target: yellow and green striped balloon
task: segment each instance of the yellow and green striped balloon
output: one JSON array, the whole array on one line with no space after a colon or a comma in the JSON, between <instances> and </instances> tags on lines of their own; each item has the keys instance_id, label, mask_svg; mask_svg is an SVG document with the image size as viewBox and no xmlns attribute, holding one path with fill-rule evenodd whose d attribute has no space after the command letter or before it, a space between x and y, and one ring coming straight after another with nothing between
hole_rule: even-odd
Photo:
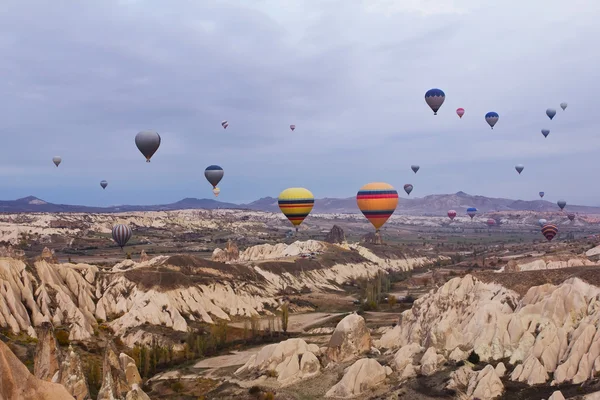
<instances>
[{"instance_id":1,"label":"yellow and green striped balloon","mask_svg":"<svg viewBox=\"0 0 600 400\"><path fill-rule=\"evenodd\" d=\"M310 191L304 188L288 188L281 192L278 198L278 204L282 212L295 227L296 225L296 230L313 208L314 204L314 196Z\"/></svg>"}]
</instances>

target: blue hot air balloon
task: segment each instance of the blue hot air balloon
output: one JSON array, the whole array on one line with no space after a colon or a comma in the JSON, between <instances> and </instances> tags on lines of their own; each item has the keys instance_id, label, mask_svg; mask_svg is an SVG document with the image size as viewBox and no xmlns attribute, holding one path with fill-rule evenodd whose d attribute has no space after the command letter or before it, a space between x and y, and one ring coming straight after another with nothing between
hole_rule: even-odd
<instances>
[{"instance_id":1,"label":"blue hot air balloon","mask_svg":"<svg viewBox=\"0 0 600 400\"><path fill-rule=\"evenodd\" d=\"M499 118L499 117L498 113L491 111L486 114L485 117L486 122L490 125L490 126L492 130L494 126L497 122Z\"/></svg>"},{"instance_id":2,"label":"blue hot air balloon","mask_svg":"<svg viewBox=\"0 0 600 400\"><path fill-rule=\"evenodd\" d=\"M547 137L549 135L550 131L547 129L542 129L541 132L544 136L545 137Z\"/></svg>"},{"instance_id":3,"label":"blue hot air balloon","mask_svg":"<svg viewBox=\"0 0 600 400\"><path fill-rule=\"evenodd\" d=\"M476 215L477 211L478 210L474 207L471 207L467 209L467 213L470 217L472 220L475 215Z\"/></svg>"},{"instance_id":4,"label":"blue hot air balloon","mask_svg":"<svg viewBox=\"0 0 600 400\"><path fill-rule=\"evenodd\" d=\"M546 111L547 116L552 120L553 118L556 114L556 110L551 108L548 108Z\"/></svg>"},{"instance_id":5,"label":"blue hot air balloon","mask_svg":"<svg viewBox=\"0 0 600 400\"><path fill-rule=\"evenodd\" d=\"M540 198L543 198L545 193L546 192L540 191L539 194Z\"/></svg>"},{"instance_id":6,"label":"blue hot air balloon","mask_svg":"<svg viewBox=\"0 0 600 400\"><path fill-rule=\"evenodd\" d=\"M425 95L425 100L426 102L434 112L434 115L437 115L437 112L444 102L445 98L445 93L440 89L434 88L427 91Z\"/></svg>"}]
</instances>

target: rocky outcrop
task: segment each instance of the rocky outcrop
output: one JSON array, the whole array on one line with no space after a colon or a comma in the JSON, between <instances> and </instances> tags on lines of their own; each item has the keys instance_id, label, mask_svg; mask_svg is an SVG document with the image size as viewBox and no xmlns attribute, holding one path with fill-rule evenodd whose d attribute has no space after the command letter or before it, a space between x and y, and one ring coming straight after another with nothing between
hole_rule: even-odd
<instances>
[{"instance_id":1,"label":"rocky outcrop","mask_svg":"<svg viewBox=\"0 0 600 400\"><path fill-rule=\"evenodd\" d=\"M150 260L150 258L145 251L143 248L140 254L139 261L141 263L146 262Z\"/></svg>"},{"instance_id":2,"label":"rocky outcrop","mask_svg":"<svg viewBox=\"0 0 600 400\"><path fill-rule=\"evenodd\" d=\"M329 341L327 351L327 356L331 361L338 362L342 362L350 360L362 354L369 352L371 347L371 337L363 317L353 313L343 318L337 325Z\"/></svg>"},{"instance_id":3,"label":"rocky outcrop","mask_svg":"<svg viewBox=\"0 0 600 400\"><path fill-rule=\"evenodd\" d=\"M502 395L504 391L504 387L500 378L503 376L505 368L503 363L499 363L495 369L492 365L488 365L479 371L473 371L470 366L463 366L456 370L450 373L450 379L446 387L455 390L459 393L464 394L467 399L471 399L490 400Z\"/></svg>"},{"instance_id":4,"label":"rocky outcrop","mask_svg":"<svg viewBox=\"0 0 600 400\"><path fill-rule=\"evenodd\" d=\"M325 242L326 242L334 244L340 244L346 241L345 235L343 229L337 225L334 225L328 233L325 238Z\"/></svg>"},{"instance_id":5,"label":"rocky outcrop","mask_svg":"<svg viewBox=\"0 0 600 400\"><path fill-rule=\"evenodd\" d=\"M230 240L229 240L225 249L216 248L213 252L212 257L212 261L223 262L228 262L235 261L239 260L240 256L239 250L236 244Z\"/></svg>"},{"instance_id":6,"label":"rocky outcrop","mask_svg":"<svg viewBox=\"0 0 600 400\"><path fill-rule=\"evenodd\" d=\"M484 283L467 274L465 277L452 279L436 291L428 294L415 301L412 309L402 313L399 325L388 331L376 342L377 346L390 349L404 346L413 343L444 356L451 354L455 358L462 358L464 354L473 351L484 361L508 358L515 367L509 379L530 384L540 384L551 380L556 384L565 382L580 383L591 378L600 371L600 289L577 278L570 278L558 286L549 284L532 287L523 297L495 283Z\"/></svg>"},{"instance_id":7,"label":"rocky outcrop","mask_svg":"<svg viewBox=\"0 0 600 400\"><path fill-rule=\"evenodd\" d=\"M77 400L89 400L90 398L88 386L86 377L84 373L80 357L70 345L61 364L60 373L60 379L59 383L63 385L72 396Z\"/></svg>"},{"instance_id":8,"label":"rocky outcrop","mask_svg":"<svg viewBox=\"0 0 600 400\"><path fill-rule=\"evenodd\" d=\"M62 385L45 381L37 378L31 374L27 368L12 352L4 342L0 341L0 399L23 400L27 399L46 400L72 400L74 399Z\"/></svg>"},{"instance_id":9,"label":"rocky outcrop","mask_svg":"<svg viewBox=\"0 0 600 400\"><path fill-rule=\"evenodd\" d=\"M59 382L60 380L60 370L62 357L61 352L54 334L54 330L51 324L46 322L36 331L38 340L34 355L34 375L38 378L46 381Z\"/></svg>"},{"instance_id":10,"label":"rocky outcrop","mask_svg":"<svg viewBox=\"0 0 600 400\"><path fill-rule=\"evenodd\" d=\"M306 241L297 241L289 245L283 243L279 243L274 245L268 244L253 246L248 248L239 254L239 261L257 261L299 256L302 254L327 250L326 244L322 242L314 240L308 240Z\"/></svg>"},{"instance_id":11,"label":"rocky outcrop","mask_svg":"<svg viewBox=\"0 0 600 400\"><path fill-rule=\"evenodd\" d=\"M122 353L117 357L115 346L109 342L106 347L103 364L103 374L102 385L98 394L97 400L118 400L141 399L147 399L148 397L139 387L141 379L134 362L130 357Z\"/></svg>"},{"instance_id":12,"label":"rocky outcrop","mask_svg":"<svg viewBox=\"0 0 600 400\"><path fill-rule=\"evenodd\" d=\"M245 365L236 370L235 375L244 377L268 375L275 376L278 383L283 386L289 385L299 381L305 379L315 376L320 372L321 366L319 361L315 354L318 350L318 346L309 345L302 339L290 339L276 344L271 344L264 347L255 355L252 355Z\"/></svg>"},{"instance_id":13,"label":"rocky outcrop","mask_svg":"<svg viewBox=\"0 0 600 400\"><path fill-rule=\"evenodd\" d=\"M531 260L526 262L522 260L510 260L506 266L504 272L511 272L534 271L541 270L558 269L576 267L597 265L597 263L582 257L565 257L562 259L555 257L549 258L545 257L539 259Z\"/></svg>"},{"instance_id":14,"label":"rocky outcrop","mask_svg":"<svg viewBox=\"0 0 600 400\"><path fill-rule=\"evenodd\" d=\"M348 368L341 380L326 393L325 397L349 398L357 396L383 383L386 377L392 371L382 366L379 362L373 359L361 359L356 361L353 365Z\"/></svg>"}]
</instances>

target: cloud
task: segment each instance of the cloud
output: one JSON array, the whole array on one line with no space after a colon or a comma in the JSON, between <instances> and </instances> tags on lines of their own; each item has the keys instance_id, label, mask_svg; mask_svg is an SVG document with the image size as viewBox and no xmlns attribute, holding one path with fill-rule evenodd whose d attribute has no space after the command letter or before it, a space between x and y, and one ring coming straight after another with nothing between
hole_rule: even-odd
<instances>
[{"instance_id":1,"label":"cloud","mask_svg":"<svg viewBox=\"0 0 600 400\"><path fill-rule=\"evenodd\" d=\"M464 190L488 196L502 189L504 197L525 198L541 189L519 186L513 164L524 163L527 173L532 165L567 160L553 176L538 176L536 185L558 189L566 184L585 201L594 199L591 170L579 168L599 149L593 105L599 84L595 78L600 57L594 51L600 5L587 1L478 2L473 0L349 1L288 1L283 8L278 1L174 0L167 3L156 0L49 3L41 0L24 2L8 0L0 6L0 86L3 115L0 172L5 199L32 194L53 202L98 204L99 179L109 179L110 204L168 202L183 197L207 197L212 195L202 173L205 167L216 162L226 170L219 199L250 201L294 185L308 186L317 196L348 197L369 180L385 180L400 188L406 179L415 179L415 193ZM133 137L142 129L157 129L164 142L149 165L135 148ZM434 116L423 100L425 90L440 86L448 96L438 115ZM543 111L567 100L570 106L550 122ZM482 116L493 109L501 116L492 132ZM50 160L55 155L63 156L59 182ZM481 179L462 179L464 168L477 172ZM422 165L417 176L406 175L412 162ZM461 120L453 113L457 106L467 109ZM539 133L542 127L552 130L547 140ZM225 131L219 123L225 118L231 124Z\"/></svg>"}]
</instances>

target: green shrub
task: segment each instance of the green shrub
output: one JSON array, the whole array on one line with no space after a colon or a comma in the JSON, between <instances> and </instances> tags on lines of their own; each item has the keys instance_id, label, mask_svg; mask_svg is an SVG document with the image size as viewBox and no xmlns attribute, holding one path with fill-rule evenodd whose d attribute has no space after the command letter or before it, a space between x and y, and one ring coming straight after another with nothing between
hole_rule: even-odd
<instances>
[{"instance_id":1,"label":"green shrub","mask_svg":"<svg viewBox=\"0 0 600 400\"><path fill-rule=\"evenodd\" d=\"M476 352L472 351L467 359L467 361L468 361L473 364L477 364L480 362L480 358Z\"/></svg>"},{"instance_id":2,"label":"green shrub","mask_svg":"<svg viewBox=\"0 0 600 400\"><path fill-rule=\"evenodd\" d=\"M60 346L68 346L70 342L69 341L69 332L62 330L58 330L55 334L57 341Z\"/></svg>"}]
</instances>

